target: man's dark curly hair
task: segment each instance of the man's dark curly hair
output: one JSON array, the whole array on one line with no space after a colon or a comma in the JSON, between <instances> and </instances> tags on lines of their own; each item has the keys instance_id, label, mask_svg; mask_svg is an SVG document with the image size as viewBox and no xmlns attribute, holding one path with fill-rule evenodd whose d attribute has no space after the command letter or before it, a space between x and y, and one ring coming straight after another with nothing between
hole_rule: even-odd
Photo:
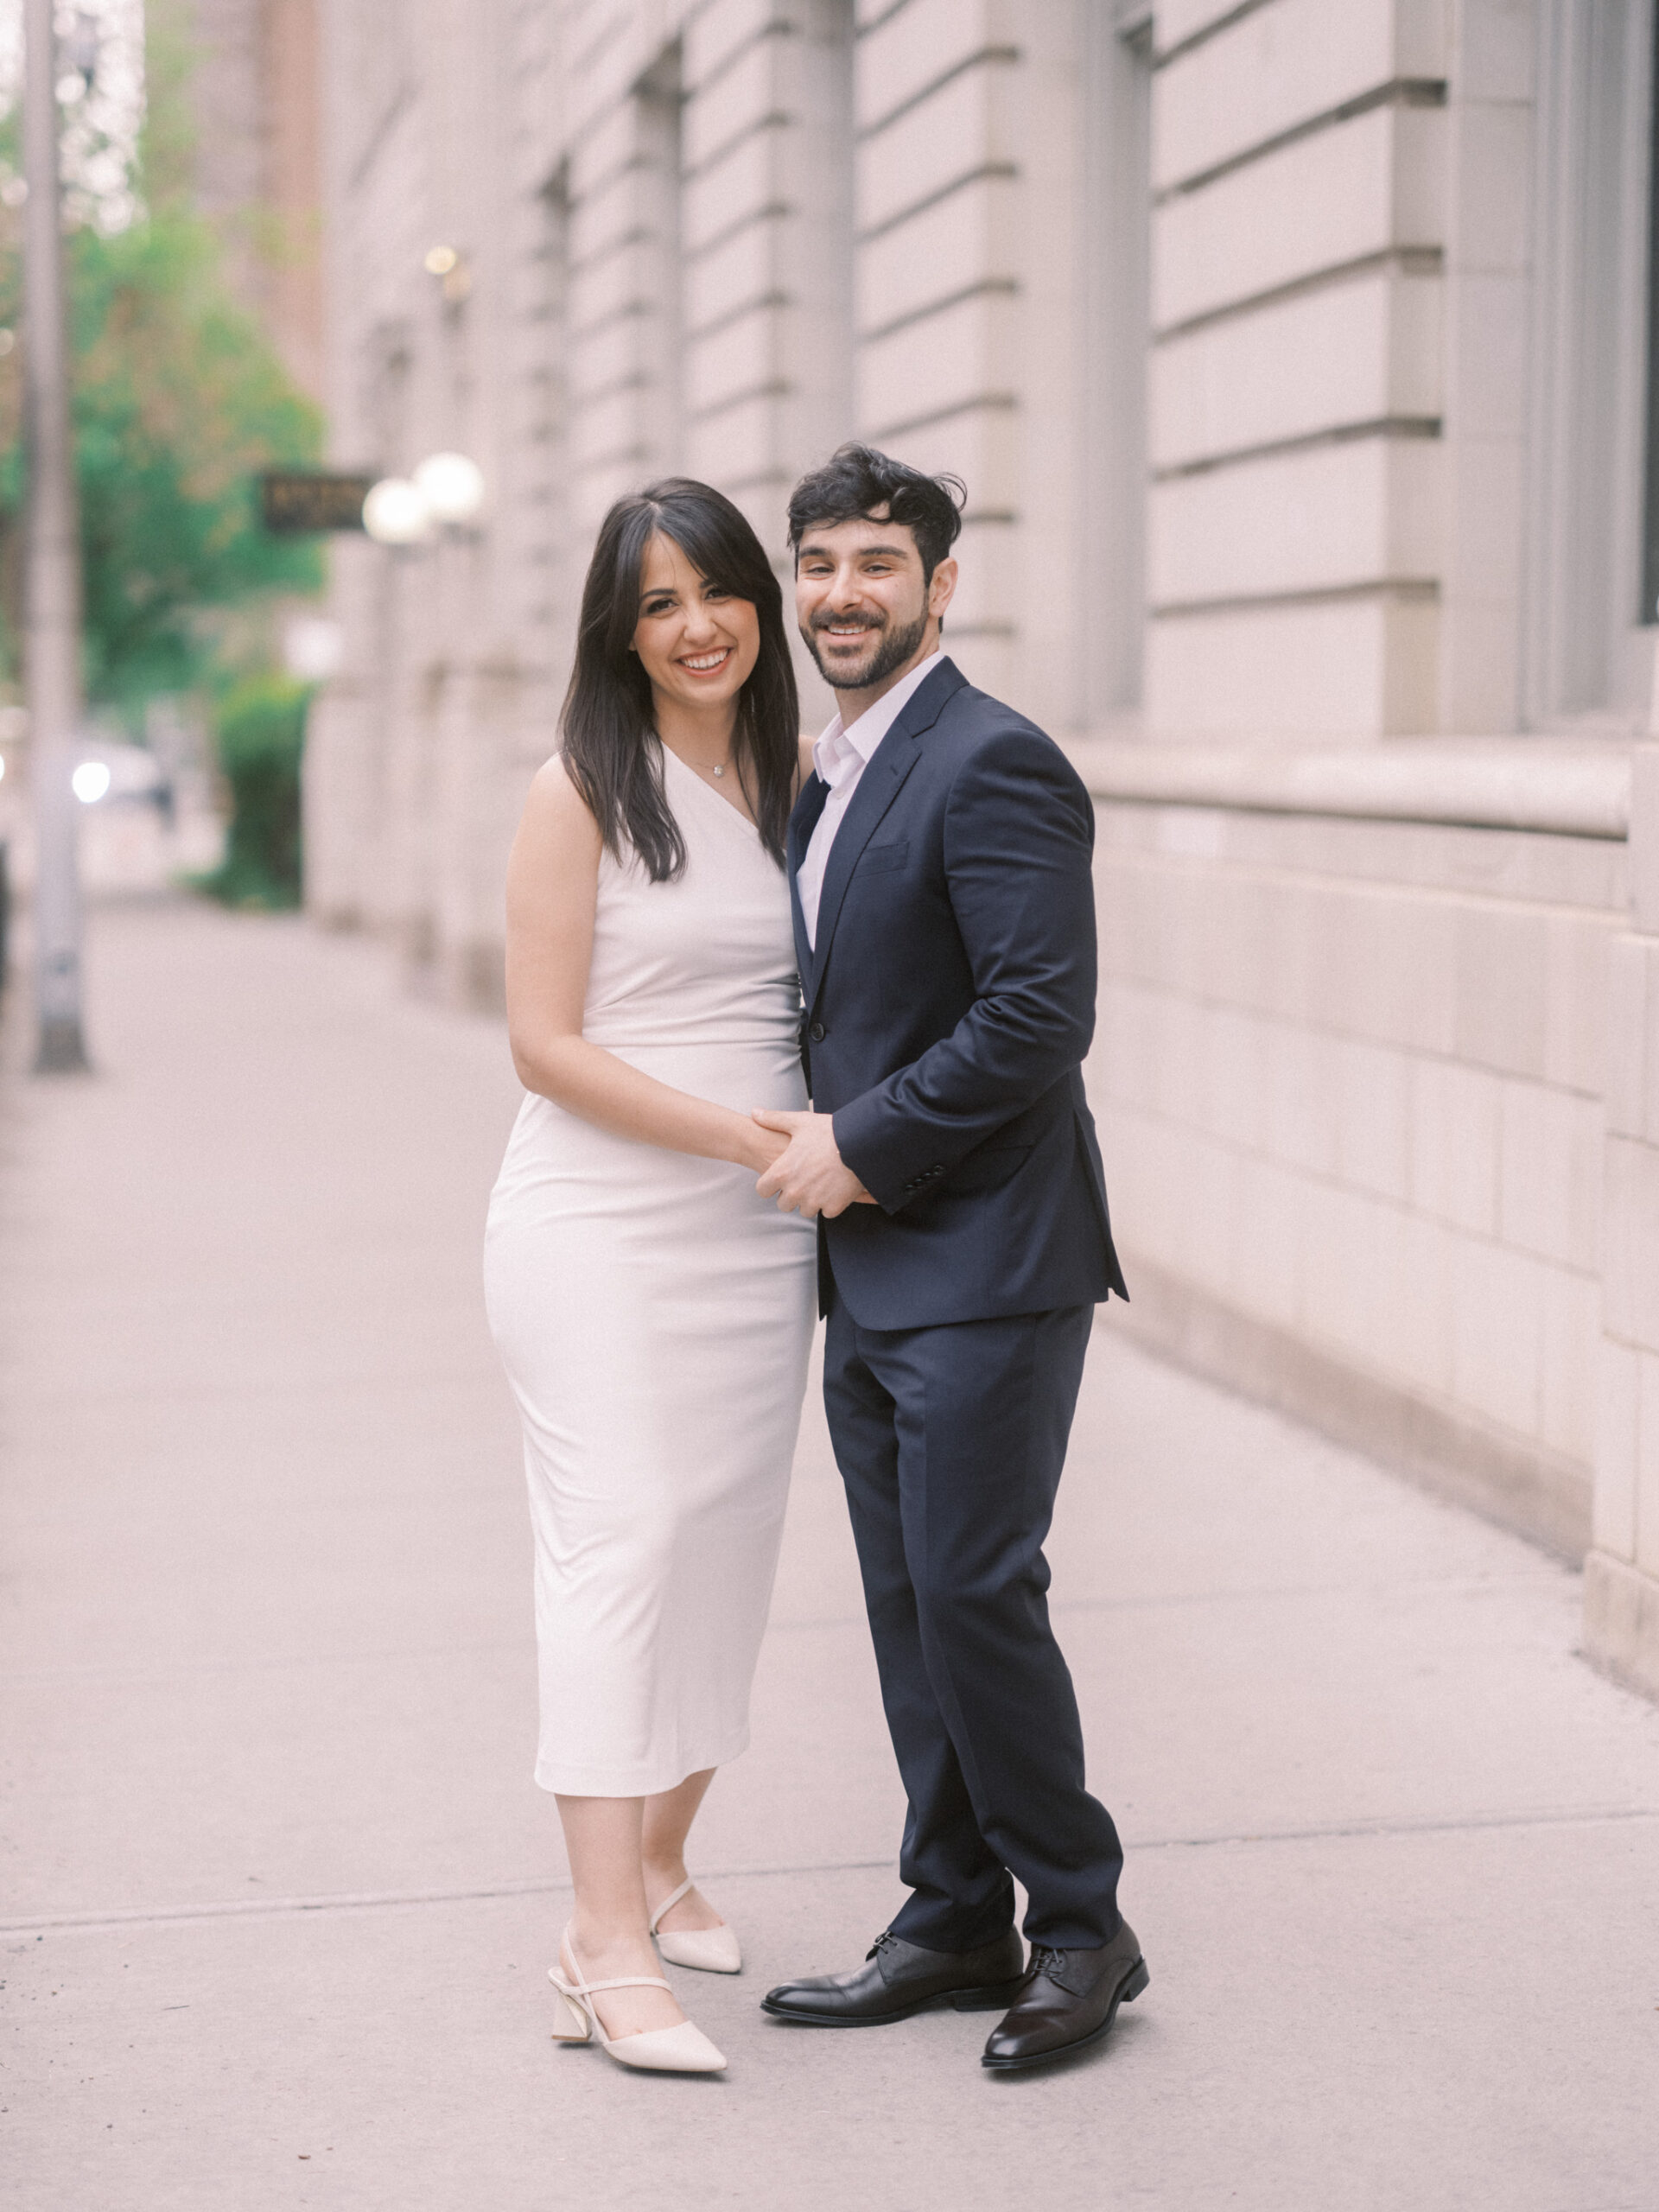
<instances>
[{"instance_id":1,"label":"man's dark curly hair","mask_svg":"<svg viewBox=\"0 0 1659 2212\"><path fill-rule=\"evenodd\" d=\"M878 518L877 511L885 509L884 518L909 528L913 534L927 583L958 535L967 490L953 474L929 475L866 445L852 442L840 447L827 463L800 480L791 498L788 511L790 546L797 559L804 534L813 526Z\"/></svg>"}]
</instances>

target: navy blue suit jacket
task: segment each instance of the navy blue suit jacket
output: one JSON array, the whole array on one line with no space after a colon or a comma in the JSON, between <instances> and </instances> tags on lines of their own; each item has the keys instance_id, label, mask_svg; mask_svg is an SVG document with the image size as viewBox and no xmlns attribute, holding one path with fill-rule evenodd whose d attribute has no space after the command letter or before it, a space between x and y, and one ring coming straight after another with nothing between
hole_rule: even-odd
<instances>
[{"instance_id":1,"label":"navy blue suit jacket","mask_svg":"<svg viewBox=\"0 0 1659 2212\"><path fill-rule=\"evenodd\" d=\"M814 1108L832 1114L840 1154L875 1198L820 1224L821 1289L827 1302L829 1268L855 1323L887 1331L1023 1313L1128 1296L1112 1243L1099 1151L1080 1070L1093 1034L1096 971L1092 808L1084 785L1056 745L1021 715L971 687L947 658L907 702L863 772L830 849L813 947L808 945L795 878L829 790L816 775L804 786L789 827L789 871L804 1000L803 1056Z\"/></svg>"}]
</instances>

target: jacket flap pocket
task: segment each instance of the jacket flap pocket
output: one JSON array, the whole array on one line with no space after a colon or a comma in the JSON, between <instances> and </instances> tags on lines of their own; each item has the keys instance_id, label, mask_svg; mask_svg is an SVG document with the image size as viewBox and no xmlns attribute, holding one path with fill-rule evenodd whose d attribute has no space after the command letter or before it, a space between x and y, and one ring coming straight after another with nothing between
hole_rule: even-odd
<instances>
[{"instance_id":1,"label":"jacket flap pocket","mask_svg":"<svg viewBox=\"0 0 1659 2212\"><path fill-rule=\"evenodd\" d=\"M856 866L855 874L895 869L907 863L910 841L906 838L884 843L873 843L866 847Z\"/></svg>"}]
</instances>

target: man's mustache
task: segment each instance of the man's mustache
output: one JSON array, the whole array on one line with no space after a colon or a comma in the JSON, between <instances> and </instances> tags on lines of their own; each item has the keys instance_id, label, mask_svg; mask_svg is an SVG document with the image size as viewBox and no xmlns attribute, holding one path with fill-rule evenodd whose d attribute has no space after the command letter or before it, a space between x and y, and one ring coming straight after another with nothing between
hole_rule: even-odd
<instances>
[{"instance_id":1,"label":"man's mustache","mask_svg":"<svg viewBox=\"0 0 1659 2212\"><path fill-rule=\"evenodd\" d=\"M824 613L812 617L810 626L814 631L822 631L836 626L844 628L851 626L865 630L875 630L885 626L885 621L880 618Z\"/></svg>"}]
</instances>

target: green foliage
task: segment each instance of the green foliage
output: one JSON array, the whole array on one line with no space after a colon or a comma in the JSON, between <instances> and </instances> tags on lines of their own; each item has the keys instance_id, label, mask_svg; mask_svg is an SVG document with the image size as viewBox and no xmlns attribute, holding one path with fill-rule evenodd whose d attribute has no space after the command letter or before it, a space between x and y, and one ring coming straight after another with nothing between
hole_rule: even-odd
<instances>
[{"instance_id":1,"label":"green foliage","mask_svg":"<svg viewBox=\"0 0 1659 2212\"><path fill-rule=\"evenodd\" d=\"M219 698L213 720L219 765L232 794L232 810L224 863L200 887L232 906L277 908L297 906L302 888L301 804L300 775L310 688L269 670L245 677Z\"/></svg>"},{"instance_id":2,"label":"green foliage","mask_svg":"<svg viewBox=\"0 0 1659 2212\"><path fill-rule=\"evenodd\" d=\"M311 541L269 537L258 521L254 477L264 466L303 465L316 459L320 443L316 411L296 392L252 321L229 301L217 278L215 242L198 219L176 213L153 218L110 238L81 232L71 257L76 370L75 419L84 559L87 684L89 697L128 708L156 693L188 690L201 681L212 656L212 638L200 613L279 588L312 590L321 582L320 558Z\"/></svg>"},{"instance_id":3,"label":"green foliage","mask_svg":"<svg viewBox=\"0 0 1659 2212\"><path fill-rule=\"evenodd\" d=\"M315 590L322 575L314 541L268 537L257 520L256 474L265 467L309 466L320 454L319 411L293 387L269 342L226 283L214 232L188 205L183 67L161 49L159 34L152 41L150 118L139 180L149 196L140 220L112 236L84 226L67 239L77 471L81 509L88 698L137 719L149 697L198 688L212 673L215 649L213 611L243 606L267 592ZM0 356L0 667L16 678L21 592L23 462L21 448L22 346ZM19 329L22 289L20 212L0 208L0 325ZM0 157L15 155L15 117L0 128Z\"/></svg>"}]
</instances>

